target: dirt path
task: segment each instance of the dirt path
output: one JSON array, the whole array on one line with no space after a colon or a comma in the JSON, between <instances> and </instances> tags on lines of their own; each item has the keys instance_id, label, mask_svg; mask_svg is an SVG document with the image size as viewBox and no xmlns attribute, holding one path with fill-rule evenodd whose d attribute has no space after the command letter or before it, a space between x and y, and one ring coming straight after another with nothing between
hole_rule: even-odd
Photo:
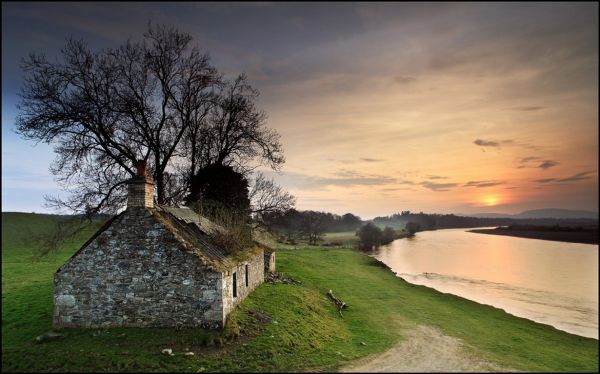
<instances>
[{"instance_id":1,"label":"dirt path","mask_svg":"<svg viewBox=\"0 0 600 374\"><path fill-rule=\"evenodd\" d=\"M503 368L492 363L483 361L469 354L464 348L464 343L459 339L444 335L437 329L429 326L421 325L409 332L407 338L400 342L394 347L380 355L367 357L352 364L341 368L340 372L466 372L481 372L516 371L511 369Z\"/></svg>"}]
</instances>

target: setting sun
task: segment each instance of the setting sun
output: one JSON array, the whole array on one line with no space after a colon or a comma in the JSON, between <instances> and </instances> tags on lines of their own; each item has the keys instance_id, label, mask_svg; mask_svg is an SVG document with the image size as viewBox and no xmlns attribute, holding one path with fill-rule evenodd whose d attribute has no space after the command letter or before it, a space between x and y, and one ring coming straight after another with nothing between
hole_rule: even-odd
<instances>
[{"instance_id":1,"label":"setting sun","mask_svg":"<svg viewBox=\"0 0 600 374\"><path fill-rule=\"evenodd\" d=\"M489 195L491 196L485 196L483 199L484 204L488 206L493 206L497 205L498 201L499 201L498 197L494 195Z\"/></svg>"}]
</instances>

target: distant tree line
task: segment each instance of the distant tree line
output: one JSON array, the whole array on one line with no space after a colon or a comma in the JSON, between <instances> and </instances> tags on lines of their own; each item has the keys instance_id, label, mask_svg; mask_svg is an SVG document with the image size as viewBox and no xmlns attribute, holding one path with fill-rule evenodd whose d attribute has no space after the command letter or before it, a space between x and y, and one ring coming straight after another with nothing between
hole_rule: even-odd
<instances>
[{"instance_id":1,"label":"distant tree line","mask_svg":"<svg viewBox=\"0 0 600 374\"><path fill-rule=\"evenodd\" d=\"M293 208L285 211L273 211L263 213L257 216L259 222L264 226L280 235L281 238L291 243L296 243L299 239L307 240L310 245L316 245L325 232L336 232L353 231L360 227L364 222L359 217L347 212L345 215L339 215L326 212L312 211L299 211Z\"/></svg>"},{"instance_id":2,"label":"distant tree line","mask_svg":"<svg viewBox=\"0 0 600 374\"><path fill-rule=\"evenodd\" d=\"M468 217L451 214L441 214L413 213L407 210L387 216L377 217L370 221L364 221L359 217L351 213L340 215L318 211L302 211L293 208L264 211L254 215L257 222L278 236L279 240L294 244L301 240L305 241L310 245L317 245L325 232L340 232L355 231L359 239L359 249L369 250L374 247L387 244L396 239L403 236L411 236L420 231L451 228L464 228L494 226L504 226L515 224L543 225L547 226L559 224L564 225L590 224L590 220L582 219L528 219Z\"/></svg>"},{"instance_id":3,"label":"distant tree line","mask_svg":"<svg viewBox=\"0 0 600 374\"><path fill-rule=\"evenodd\" d=\"M543 218L518 219L510 218L486 218L459 216L452 214L429 214L421 212L415 213L408 211L401 211L400 213L396 213L389 216L383 216L374 218L373 223L380 227L389 226L397 229L404 228L412 232L427 230L453 228L465 228L491 226L504 226L514 224L549 226L558 224L565 225L578 225L587 224L596 220L582 219L565 219Z\"/></svg>"}]
</instances>

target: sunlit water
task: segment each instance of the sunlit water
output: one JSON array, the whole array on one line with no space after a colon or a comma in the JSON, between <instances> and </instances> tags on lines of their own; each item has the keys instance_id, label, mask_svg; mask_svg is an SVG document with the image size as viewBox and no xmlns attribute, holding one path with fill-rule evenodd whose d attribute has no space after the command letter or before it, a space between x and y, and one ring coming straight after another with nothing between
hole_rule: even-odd
<instances>
[{"instance_id":1,"label":"sunlit water","mask_svg":"<svg viewBox=\"0 0 600 374\"><path fill-rule=\"evenodd\" d=\"M380 247L374 256L389 266L399 276L411 283L429 286L442 292L455 294L479 302L501 308L514 315L527 318L575 334L598 339L598 245L570 243L494 235L471 233L463 229L449 229L445 230L418 232L414 238L397 240L388 245Z\"/></svg>"}]
</instances>

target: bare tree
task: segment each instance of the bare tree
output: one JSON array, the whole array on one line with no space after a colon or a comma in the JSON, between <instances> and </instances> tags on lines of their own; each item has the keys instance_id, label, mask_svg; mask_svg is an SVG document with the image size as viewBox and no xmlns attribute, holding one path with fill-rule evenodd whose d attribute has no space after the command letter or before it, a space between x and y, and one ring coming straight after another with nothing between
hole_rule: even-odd
<instances>
[{"instance_id":1,"label":"bare tree","mask_svg":"<svg viewBox=\"0 0 600 374\"><path fill-rule=\"evenodd\" d=\"M134 166L138 160L147 160L156 185L158 204L181 201L193 175L201 168L213 163L232 165L241 170L251 170L250 161L260 160L277 169L284 161L279 135L265 126L266 116L254 103L259 93L249 85L244 74L231 82L224 81L216 69L209 64L209 57L191 44L191 36L171 27L150 25L142 41L125 43L117 48L92 52L84 41L68 40L57 62L50 62L44 56L32 54L22 64L25 74L17 120L17 132L25 138L54 145L57 157L51 169L60 184L72 194L66 199L48 197L48 205L90 215L99 212L115 212L125 205L125 181L135 174Z\"/></svg>"},{"instance_id":2,"label":"bare tree","mask_svg":"<svg viewBox=\"0 0 600 374\"><path fill-rule=\"evenodd\" d=\"M252 185L249 196L250 197L252 213L259 217L262 215L277 212L284 212L292 208L295 204L295 197L288 192L284 190L271 179L267 179L262 173L257 173Z\"/></svg>"},{"instance_id":3,"label":"bare tree","mask_svg":"<svg viewBox=\"0 0 600 374\"><path fill-rule=\"evenodd\" d=\"M205 119L190 127L185 140L183 150L186 155L185 159L189 162L187 174L190 180L203 168L213 164L231 166L242 173L247 174L252 170L251 161L256 160L261 161L277 171L285 161L282 146L279 140L279 134L274 130L266 127L266 113L256 107L256 102L259 92L248 84L246 74L241 74L237 78L222 85Z\"/></svg>"},{"instance_id":4,"label":"bare tree","mask_svg":"<svg viewBox=\"0 0 600 374\"><path fill-rule=\"evenodd\" d=\"M92 51L83 40L69 39L56 61L50 61L43 55L32 54L22 62L25 80L20 94L19 113L16 120L16 132L26 139L52 144L57 155L50 169L61 186L71 194L65 198L46 196L47 206L80 214L89 219L97 213L115 213L124 207L126 202L125 182L135 174L135 165L140 160L146 160L156 184L158 204L181 202L188 190L191 179L201 168L213 163L231 165L242 171L251 170L250 162L261 161L277 170L284 161L283 152L277 132L266 127L266 114L255 106L258 92L248 84L245 74L228 83L210 63L209 57L192 44L191 36L172 27L149 25L142 41L127 41L117 48Z\"/></svg>"}]
</instances>

